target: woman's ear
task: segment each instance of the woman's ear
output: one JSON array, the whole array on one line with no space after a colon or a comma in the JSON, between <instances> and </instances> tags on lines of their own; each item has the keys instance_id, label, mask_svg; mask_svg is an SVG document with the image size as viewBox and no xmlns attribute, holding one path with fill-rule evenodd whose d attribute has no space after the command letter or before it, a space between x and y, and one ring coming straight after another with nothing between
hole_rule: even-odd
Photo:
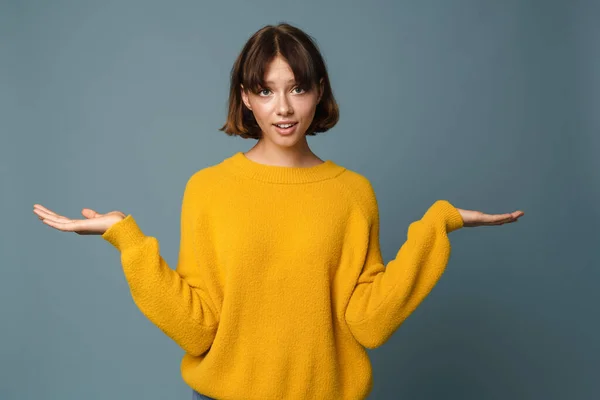
<instances>
[{"instance_id":1,"label":"woman's ear","mask_svg":"<svg viewBox=\"0 0 600 400\"><path fill-rule=\"evenodd\" d=\"M240 84L241 96L244 103L249 110L252 110L249 101L248 96L242 84Z\"/></svg>"}]
</instances>

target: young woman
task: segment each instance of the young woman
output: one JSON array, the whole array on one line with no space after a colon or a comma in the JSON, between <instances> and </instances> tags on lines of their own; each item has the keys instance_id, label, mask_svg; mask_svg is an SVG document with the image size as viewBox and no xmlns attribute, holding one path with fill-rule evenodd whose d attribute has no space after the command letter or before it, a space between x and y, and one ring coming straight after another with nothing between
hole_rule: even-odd
<instances>
[{"instance_id":1,"label":"young woman","mask_svg":"<svg viewBox=\"0 0 600 400\"><path fill-rule=\"evenodd\" d=\"M306 33L288 24L263 27L248 40L232 68L228 118L221 131L258 141L248 152L237 152L219 163L195 172L187 182L182 200L180 253L176 270L171 269L159 253L158 239L144 234L132 216L116 211L103 214L83 208L83 220L71 220L36 204L33 210L45 224L62 231L100 235L120 251L122 265L135 303L148 318L186 351L181 364L182 376L196 399L366 399L372 388L372 370L366 349L382 346L430 292L446 268L451 250L447 234L460 228L516 222L523 211L496 215L456 208L446 200L437 200L420 219L409 225L406 240L393 260L384 265L379 246L379 214L375 193L368 179L330 160L324 161L310 150L306 137L331 129L338 120L338 107L333 95L325 63L315 43Z\"/></svg>"}]
</instances>

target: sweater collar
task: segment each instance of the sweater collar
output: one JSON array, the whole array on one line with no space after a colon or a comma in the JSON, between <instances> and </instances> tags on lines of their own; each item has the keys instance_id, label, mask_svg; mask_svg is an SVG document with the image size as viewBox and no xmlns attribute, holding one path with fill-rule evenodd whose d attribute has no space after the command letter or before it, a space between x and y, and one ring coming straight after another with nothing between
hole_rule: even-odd
<instances>
[{"instance_id":1,"label":"sweater collar","mask_svg":"<svg viewBox=\"0 0 600 400\"><path fill-rule=\"evenodd\" d=\"M228 166L234 173L253 179L271 183L290 184L307 183L319 181L335 177L346 169L330 160L317 165L309 167L291 167L262 164L250 159L241 151L224 160L224 164Z\"/></svg>"}]
</instances>

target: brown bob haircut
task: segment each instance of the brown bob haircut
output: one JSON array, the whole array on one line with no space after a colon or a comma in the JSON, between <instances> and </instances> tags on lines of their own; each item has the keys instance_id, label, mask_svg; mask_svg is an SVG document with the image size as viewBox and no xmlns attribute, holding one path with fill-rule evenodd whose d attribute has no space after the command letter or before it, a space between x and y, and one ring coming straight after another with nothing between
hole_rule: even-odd
<instances>
[{"instance_id":1,"label":"brown bob haircut","mask_svg":"<svg viewBox=\"0 0 600 400\"><path fill-rule=\"evenodd\" d=\"M241 84L245 91L259 92L260 88L265 86L264 77L268 64L278 55L286 60L293 72L296 81L300 87L308 91L318 87L321 78L323 78L323 93L320 101L316 108L314 118L305 135L315 136L319 132L325 132L337 124L339 117L339 109L332 92L325 63L316 43L310 36L298 28L286 23L280 23L276 25L266 25L251 36L244 46L232 67L227 121L219 130L224 132L231 136L237 135L246 138L261 139L262 132L252 113L243 102L241 94Z\"/></svg>"}]
</instances>

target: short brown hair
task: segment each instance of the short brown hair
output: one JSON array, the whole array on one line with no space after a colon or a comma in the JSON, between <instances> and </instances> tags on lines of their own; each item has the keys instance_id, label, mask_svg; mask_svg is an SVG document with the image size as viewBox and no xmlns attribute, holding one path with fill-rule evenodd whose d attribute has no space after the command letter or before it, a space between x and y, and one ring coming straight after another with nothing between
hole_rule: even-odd
<instances>
[{"instance_id":1,"label":"short brown hair","mask_svg":"<svg viewBox=\"0 0 600 400\"><path fill-rule=\"evenodd\" d=\"M298 28L286 23L280 23L276 25L266 25L251 36L244 46L232 67L227 122L219 129L231 136L238 135L244 138L260 139L262 135L261 129L257 123L252 112L243 103L241 95L241 84L245 91L251 90L256 93L264 84L264 74L269 63L277 56L283 57L290 66L299 85L304 88L318 87L321 77L323 81L323 93L320 101L316 108L313 120L305 134L315 136L317 132L325 132L334 126L339 121L339 109L332 92L325 62L313 38Z\"/></svg>"}]
</instances>

